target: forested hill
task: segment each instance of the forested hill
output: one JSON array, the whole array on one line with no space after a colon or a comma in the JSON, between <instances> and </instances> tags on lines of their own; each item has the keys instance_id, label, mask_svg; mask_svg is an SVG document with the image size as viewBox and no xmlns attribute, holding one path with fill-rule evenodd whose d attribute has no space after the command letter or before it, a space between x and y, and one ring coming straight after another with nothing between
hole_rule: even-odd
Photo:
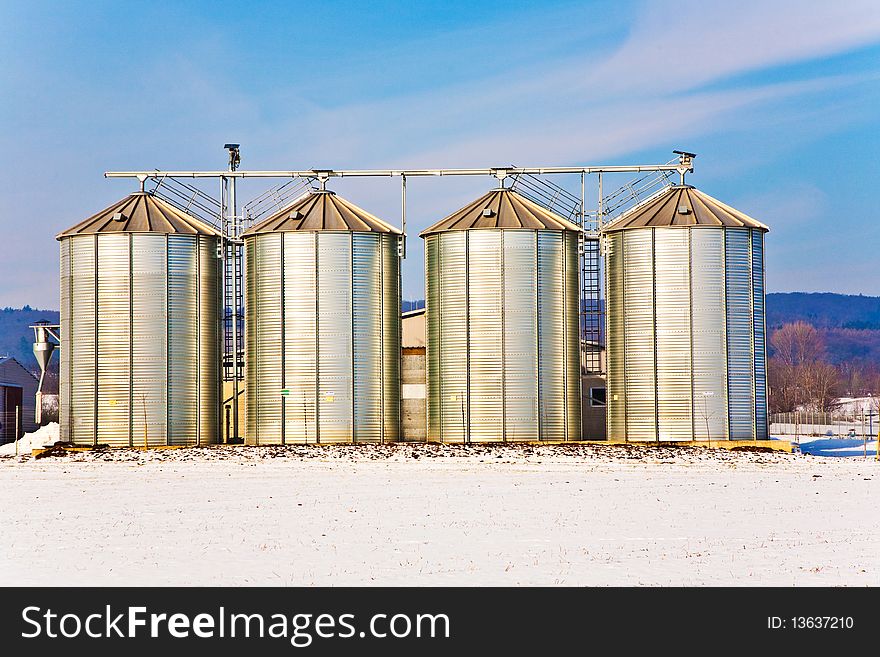
<instances>
[{"instance_id":1,"label":"forested hill","mask_svg":"<svg viewBox=\"0 0 880 657\"><path fill-rule=\"evenodd\" d=\"M785 323L801 320L820 328L866 329L880 330L880 297L826 293L772 293L767 295L767 328L780 326Z\"/></svg>"}]
</instances>

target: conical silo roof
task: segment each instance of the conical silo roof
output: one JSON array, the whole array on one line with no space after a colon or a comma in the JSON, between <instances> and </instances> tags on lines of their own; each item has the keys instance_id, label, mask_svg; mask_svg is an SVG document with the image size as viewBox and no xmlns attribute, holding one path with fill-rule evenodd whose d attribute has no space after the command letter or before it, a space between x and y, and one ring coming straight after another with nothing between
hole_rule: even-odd
<instances>
[{"instance_id":1,"label":"conical silo roof","mask_svg":"<svg viewBox=\"0 0 880 657\"><path fill-rule=\"evenodd\" d=\"M606 233L623 230L648 227L685 227L692 226L753 228L768 231L768 227L760 222L689 185L679 185L670 187L659 194L632 208L602 228L602 232Z\"/></svg>"},{"instance_id":2,"label":"conical silo roof","mask_svg":"<svg viewBox=\"0 0 880 657\"><path fill-rule=\"evenodd\" d=\"M509 188L500 188L489 192L420 233L422 237L439 232L478 229L519 229L569 231L580 232L581 228L575 224L529 200Z\"/></svg>"},{"instance_id":3,"label":"conical silo roof","mask_svg":"<svg viewBox=\"0 0 880 657\"><path fill-rule=\"evenodd\" d=\"M246 231L243 236L265 233L300 231L336 231L369 232L401 234L400 230L330 191L312 191Z\"/></svg>"},{"instance_id":4,"label":"conical silo roof","mask_svg":"<svg viewBox=\"0 0 880 657\"><path fill-rule=\"evenodd\" d=\"M221 234L212 226L178 209L154 195L144 192L138 192L130 195L72 227L58 234L55 239L80 235L114 233L143 233L205 235L217 236Z\"/></svg>"}]
</instances>

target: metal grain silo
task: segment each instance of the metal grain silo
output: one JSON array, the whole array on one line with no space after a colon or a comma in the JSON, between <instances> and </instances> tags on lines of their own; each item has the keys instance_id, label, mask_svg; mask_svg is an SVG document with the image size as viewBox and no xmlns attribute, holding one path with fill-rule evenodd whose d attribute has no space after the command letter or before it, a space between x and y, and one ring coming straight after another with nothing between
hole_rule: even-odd
<instances>
[{"instance_id":1,"label":"metal grain silo","mask_svg":"<svg viewBox=\"0 0 880 657\"><path fill-rule=\"evenodd\" d=\"M579 227L510 190L504 188L493 190L421 233L425 240L426 266L428 440L454 442L577 440L581 438L578 315L578 259Z\"/></svg>"},{"instance_id":2,"label":"metal grain silo","mask_svg":"<svg viewBox=\"0 0 880 657\"><path fill-rule=\"evenodd\" d=\"M142 446L214 444L219 439L220 336L220 272L217 254L219 236L217 230L147 193L135 193L58 235L61 253L60 439L83 445Z\"/></svg>"},{"instance_id":3,"label":"metal grain silo","mask_svg":"<svg viewBox=\"0 0 880 657\"><path fill-rule=\"evenodd\" d=\"M256 444L355 442L389 442L398 440L400 412L400 311L399 256L401 231L331 192L321 191L308 194L244 233L246 260L246 321L247 443Z\"/></svg>"},{"instance_id":4,"label":"metal grain silo","mask_svg":"<svg viewBox=\"0 0 880 657\"><path fill-rule=\"evenodd\" d=\"M764 283L764 225L692 187L683 185L669 188L606 225L602 230L606 261L608 397L608 438L635 441L756 440L768 438L765 354Z\"/></svg>"}]
</instances>

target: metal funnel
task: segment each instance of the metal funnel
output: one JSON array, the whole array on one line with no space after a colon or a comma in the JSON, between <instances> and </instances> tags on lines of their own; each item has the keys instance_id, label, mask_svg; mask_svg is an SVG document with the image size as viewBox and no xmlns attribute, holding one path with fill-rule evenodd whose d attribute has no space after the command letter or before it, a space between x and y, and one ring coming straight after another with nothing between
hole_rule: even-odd
<instances>
[{"instance_id":1,"label":"metal funnel","mask_svg":"<svg viewBox=\"0 0 880 657\"><path fill-rule=\"evenodd\" d=\"M46 369L56 345L49 340L49 333L46 327L39 325L34 325L35 337L35 341L33 345L33 353L40 367L41 372L40 383L38 390L41 391Z\"/></svg>"},{"instance_id":2,"label":"metal funnel","mask_svg":"<svg viewBox=\"0 0 880 657\"><path fill-rule=\"evenodd\" d=\"M41 372L36 397L35 420L39 425L42 420L42 389L45 377L47 367L56 346L55 342L50 341L49 337L58 338L57 334L52 332L53 327L56 331L58 327L55 325L37 323L31 327L34 329L35 340L33 344L33 353L40 367Z\"/></svg>"},{"instance_id":3,"label":"metal funnel","mask_svg":"<svg viewBox=\"0 0 880 657\"><path fill-rule=\"evenodd\" d=\"M41 370L41 388L42 386L42 379L55 348L55 344L46 340L45 342L35 342L33 345L33 352Z\"/></svg>"}]
</instances>

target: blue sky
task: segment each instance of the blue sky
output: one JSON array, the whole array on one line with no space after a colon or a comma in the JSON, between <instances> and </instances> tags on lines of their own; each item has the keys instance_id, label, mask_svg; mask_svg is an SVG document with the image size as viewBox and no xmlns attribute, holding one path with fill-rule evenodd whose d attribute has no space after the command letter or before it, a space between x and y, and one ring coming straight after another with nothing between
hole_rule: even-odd
<instances>
[{"instance_id":1,"label":"blue sky","mask_svg":"<svg viewBox=\"0 0 880 657\"><path fill-rule=\"evenodd\" d=\"M118 168L215 169L225 166L224 142L241 142L244 169L535 166L664 162L676 147L699 153L689 182L768 224L767 261L769 291L828 291L880 295L880 228L875 189L880 182L880 9L877 0L692 2L331 2L0 2L0 136L4 150L0 180L0 217L4 238L0 263L0 305L58 308L56 234L135 189L133 181L103 179L102 172ZM422 244L416 233L494 185L491 179L412 179L408 186L409 257L404 268L404 297L423 296ZM347 179L331 183L336 192L390 221L399 222L399 181ZM247 180L240 193L246 200L268 184ZM627 182L624 177L608 177L606 188ZM559 178L557 182L577 190L578 180Z\"/></svg>"}]
</instances>

